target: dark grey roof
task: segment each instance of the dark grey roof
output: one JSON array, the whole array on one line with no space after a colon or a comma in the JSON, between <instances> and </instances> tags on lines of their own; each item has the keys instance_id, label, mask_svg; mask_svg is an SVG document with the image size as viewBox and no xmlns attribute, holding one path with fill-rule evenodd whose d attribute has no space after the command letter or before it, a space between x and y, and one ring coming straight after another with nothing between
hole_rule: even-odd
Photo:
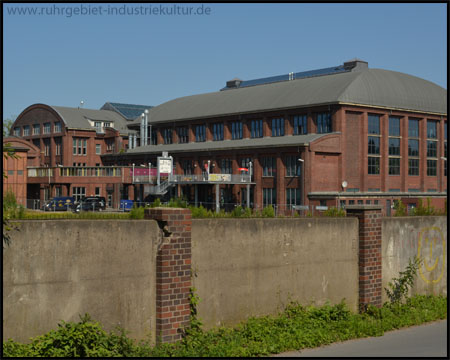
<instances>
[{"instance_id":1,"label":"dark grey roof","mask_svg":"<svg viewBox=\"0 0 450 360\"><path fill-rule=\"evenodd\" d=\"M144 153L148 154L166 152L172 153L193 151L192 152L212 151L238 149L259 148L265 148L285 146L306 146L311 142L330 133L326 134L289 135L286 136L276 137L268 137L253 139L227 140L219 141L195 142L182 144L158 145L149 145L135 148L127 151L127 154L137 154Z\"/></svg>"},{"instance_id":2,"label":"dark grey roof","mask_svg":"<svg viewBox=\"0 0 450 360\"><path fill-rule=\"evenodd\" d=\"M68 128L83 129L91 129L96 130L90 124L88 120L97 121L110 121L114 123L114 128L122 134L126 134L130 132L126 125L127 121L120 115L114 111L106 110L98 110L78 108L55 106L51 106L61 117Z\"/></svg>"},{"instance_id":3,"label":"dark grey roof","mask_svg":"<svg viewBox=\"0 0 450 360\"><path fill-rule=\"evenodd\" d=\"M305 107L324 104L344 103L441 114L447 114L447 90L429 81L410 75L398 72L379 69L363 69L361 70L292 80L215 92L178 98L154 107L149 110L149 123L167 122L217 117L226 115L252 113L282 109ZM137 119L133 124L139 124Z\"/></svg>"},{"instance_id":4,"label":"dark grey roof","mask_svg":"<svg viewBox=\"0 0 450 360\"><path fill-rule=\"evenodd\" d=\"M122 115L122 116L128 120L133 120L142 114L145 110L153 107L154 106L146 105L127 104L121 103L107 102L102 106L101 110L110 110L115 111Z\"/></svg>"}]
</instances>

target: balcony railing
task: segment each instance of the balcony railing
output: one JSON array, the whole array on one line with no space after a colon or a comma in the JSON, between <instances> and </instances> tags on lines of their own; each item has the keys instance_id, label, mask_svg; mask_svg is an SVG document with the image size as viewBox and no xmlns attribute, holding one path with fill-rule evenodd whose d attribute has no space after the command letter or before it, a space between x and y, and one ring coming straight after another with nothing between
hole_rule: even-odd
<instances>
[{"instance_id":1,"label":"balcony railing","mask_svg":"<svg viewBox=\"0 0 450 360\"><path fill-rule=\"evenodd\" d=\"M72 177L76 176L83 177L117 177L122 176L122 167L62 167L50 168L47 167L43 168L27 168L28 177L51 177L56 174L62 177Z\"/></svg>"}]
</instances>

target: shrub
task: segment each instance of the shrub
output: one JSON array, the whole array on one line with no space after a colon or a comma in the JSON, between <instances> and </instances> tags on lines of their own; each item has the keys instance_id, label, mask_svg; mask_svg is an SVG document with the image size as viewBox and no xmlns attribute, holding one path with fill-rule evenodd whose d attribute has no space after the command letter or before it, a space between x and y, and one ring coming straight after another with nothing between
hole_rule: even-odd
<instances>
[{"instance_id":1,"label":"shrub","mask_svg":"<svg viewBox=\"0 0 450 360\"><path fill-rule=\"evenodd\" d=\"M344 209L340 208L339 209L335 207L330 207L330 208L323 212L323 216L332 217L345 217L346 215L346 213Z\"/></svg>"},{"instance_id":2,"label":"shrub","mask_svg":"<svg viewBox=\"0 0 450 360\"><path fill-rule=\"evenodd\" d=\"M129 218L132 219L143 219L145 210L144 207L138 207L135 205L134 205L129 214ZM159 200L158 198L157 200Z\"/></svg>"},{"instance_id":3,"label":"shrub","mask_svg":"<svg viewBox=\"0 0 450 360\"><path fill-rule=\"evenodd\" d=\"M392 304L401 303L402 299L407 297L409 288L413 286L417 272L421 263L421 259L415 256L414 260L409 259L408 264L405 271L401 271L399 274L399 278L393 278L392 281L388 283L389 288L385 288L386 293L389 299Z\"/></svg>"},{"instance_id":4,"label":"shrub","mask_svg":"<svg viewBox=\"0 0 450 360\"><path fill-rule=\"evenodd\" d=\"M427 198L427 206L423 206L423 200L419 198L419 203L417 207L413 209L412 214L412 215L417 216L429 216L438 215L439 213L431 204L431 198Z\"/></svg>"},{"instance_id":5,"label":"shrub","mask_svg":"<svg viewBox=\"0 0 450 360\"><path fill-rule=\"evenodd\" d=\"M275 213L274 209L272 205L270 205L268 206L263 208L262 213L262 217L268 217L272 218L275 217Z\"/></svg>"},{"instance_id":6,"label":"shrub","mask_svg":"<svg viewBox=\"0 0 450 360\"><path fill-rule=\"evenodd\" d=\"M394 207L395 211L394 216L407 216L407 209L405 204L400 200L394 200Z\"/></svg>"}]
</instances>

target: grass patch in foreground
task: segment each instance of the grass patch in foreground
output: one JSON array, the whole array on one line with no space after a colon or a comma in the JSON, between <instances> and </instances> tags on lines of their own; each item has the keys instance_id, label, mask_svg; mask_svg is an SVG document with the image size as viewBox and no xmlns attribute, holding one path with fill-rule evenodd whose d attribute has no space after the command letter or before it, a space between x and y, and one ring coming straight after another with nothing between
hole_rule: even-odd
<instances>
[{"instance_id":1,"label":"grass patch in foreground","mask_svg":"<svg viewBox=\"0 0 450 360\"><path fill-rule=\"evenodd\" d=\"M309 306L305 307L293 302L281 313L276 316L270 316L251 318L234 328L223 327L203 332L200 328L189 329L183 340L175 344L162 344L152 347L146 342L135 343L126 336L123 330L107 333L99 325L84 317L80 323L59 323L59 329L33 339L30 344L20 344L10 340L3 343L4 356L83 356L166 357L233 357L262 356L290 350L314 347L338 341L371 336L381 336L386 331L447 318L447 298L442 296L427 296L420 295L407 299L405 304L386 304L380 309L369 306L365 314L353 314L344 303L318 307Z\"/></svg>"}]
</instances>

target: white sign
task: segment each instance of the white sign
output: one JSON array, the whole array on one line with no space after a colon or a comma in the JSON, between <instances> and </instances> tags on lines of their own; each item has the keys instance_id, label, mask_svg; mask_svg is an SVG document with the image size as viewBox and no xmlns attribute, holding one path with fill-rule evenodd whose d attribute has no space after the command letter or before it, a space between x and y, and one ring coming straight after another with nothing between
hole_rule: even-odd
<instances>
[{"instance_id":1,"label":"white sign","mask_svg":"<svg viewBox=\"0 0 450 360\"><path fill-rule=\"evenodd\" d=\"M159 173L166 173L171 174L172 170L172 161L173 160L169 159L158 158L158 163Z\"/></svg>"}]
</instances>

